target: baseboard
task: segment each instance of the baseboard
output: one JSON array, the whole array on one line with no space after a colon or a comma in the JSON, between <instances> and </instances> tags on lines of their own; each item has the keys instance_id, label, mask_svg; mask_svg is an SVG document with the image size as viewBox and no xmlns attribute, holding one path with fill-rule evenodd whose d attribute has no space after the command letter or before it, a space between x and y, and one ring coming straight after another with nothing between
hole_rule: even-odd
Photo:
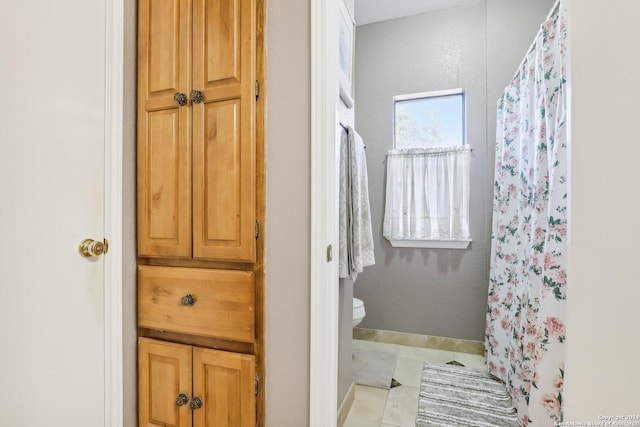
<instances>
[{"instance_id":1,"label":"baseboard","mask_svg":"<svg viewBox=\"0 0 640 427\"><path fill-rule=\"evenodd\" d=\"M355 339L409 346L449 351L479 355L484 355L484 343L477 341L450 338L415 334L391 331L362 328L353 328L353 338Z\"/></svg>"},{"instance_id":2,"label":"baseboard","mask_svg":"<svg viewBox=\"0 0 640 427\"><path fill-rule=\"evenodd\" d=\"M338 410L337 427L342 427L351 408L355 399L355 384L352 382Z\"/></svg>"}]
</instances>

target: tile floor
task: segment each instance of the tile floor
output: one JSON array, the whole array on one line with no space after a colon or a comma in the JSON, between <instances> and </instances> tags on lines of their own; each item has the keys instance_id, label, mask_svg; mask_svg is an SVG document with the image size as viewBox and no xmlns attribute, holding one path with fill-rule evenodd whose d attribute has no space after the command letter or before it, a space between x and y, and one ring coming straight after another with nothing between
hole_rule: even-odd
<instances>
[{"instance_id":1,"label":"tile floor","mask_svg":"<svg viewBox=\"0 0 640 427\"><path fill-rule=\"evenodd\" d=\"M355 385L355 399L344 423L343 427L415 427L415 419L417 414L419 389L422 367L425 361L440 363L444 363L455 360L467 366L486 370L486 362L482 356L470 354L376 342L359 340L353 340L353 348L393 352L397 354L397 362L393 377L403 385L388 390L367 386Z\"/></svg>"}]
</instances>

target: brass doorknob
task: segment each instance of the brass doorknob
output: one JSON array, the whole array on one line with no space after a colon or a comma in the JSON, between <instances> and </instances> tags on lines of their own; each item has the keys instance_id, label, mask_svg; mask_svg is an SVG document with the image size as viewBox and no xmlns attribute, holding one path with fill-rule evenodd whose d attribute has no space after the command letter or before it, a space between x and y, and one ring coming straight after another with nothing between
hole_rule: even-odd
<instances>
[{"instance_id":1,"label":"brass doorknob","mask_svg":"<svg viewBox=\"0 0 640 427\"><path fill-rule=\"evenodd\" d=\"M103 241L98 241L91 239L85 239L80 243L79 248L80 255L84 257L98 256L104 254L108 252L108 243L106 239Z\"/></svg>"}]
</instances>

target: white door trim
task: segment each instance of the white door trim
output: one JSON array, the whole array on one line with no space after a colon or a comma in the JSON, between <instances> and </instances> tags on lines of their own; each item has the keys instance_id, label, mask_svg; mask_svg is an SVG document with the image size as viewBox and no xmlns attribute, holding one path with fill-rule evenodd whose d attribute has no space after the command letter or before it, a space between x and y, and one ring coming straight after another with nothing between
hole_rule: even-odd
<instances>
[{"instance_id":1,"label":"white door trim","mask_svg":"<svg viewBox=\"0 0 640 427\"><path fill-rule=\"evenodd\" d=\"M339 288L337 259L338 251L338 181L336 131L336 105L338 98L338 51L337 0L313 0L311 14L311 151L311 227L310 330L310 427L335 427L337 422L337 405ZM333 249L333 262L326 258L329 244Z\"/></svg>"},{"instance_id":2,"label":"white door trim","mask_svg":"<svg viewBox=\"0 0 640 427\"><path fill-rule=\"evenodd\" d=\"M124 23L124 15L123 0L105 0L106 31L105 44L105 236L109 241L109 250L105 258L104 302L105 348L105 427L123 427L123 345L122 298L122 262L123 166L123 67L124 49L123 45Z\"/></svg>"}]
</instances>

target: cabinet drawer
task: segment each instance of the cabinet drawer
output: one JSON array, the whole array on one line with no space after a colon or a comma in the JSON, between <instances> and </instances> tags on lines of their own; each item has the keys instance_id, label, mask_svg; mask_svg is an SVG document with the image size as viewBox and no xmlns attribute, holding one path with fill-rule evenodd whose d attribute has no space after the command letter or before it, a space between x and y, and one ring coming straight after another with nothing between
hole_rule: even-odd
<instances>
[{"instance_id":1,"label":"cabinet drawer","mask_svg":"<svg viewBox=\"0 0 640 427\"><path fill-rule=\"evenodd\" d=\"M255 311L255 295L254 276L252 272L229 270L217 270L189 268L138 266L138 327L246 342L254 342Z\"/></svg>"}]
</instances>

